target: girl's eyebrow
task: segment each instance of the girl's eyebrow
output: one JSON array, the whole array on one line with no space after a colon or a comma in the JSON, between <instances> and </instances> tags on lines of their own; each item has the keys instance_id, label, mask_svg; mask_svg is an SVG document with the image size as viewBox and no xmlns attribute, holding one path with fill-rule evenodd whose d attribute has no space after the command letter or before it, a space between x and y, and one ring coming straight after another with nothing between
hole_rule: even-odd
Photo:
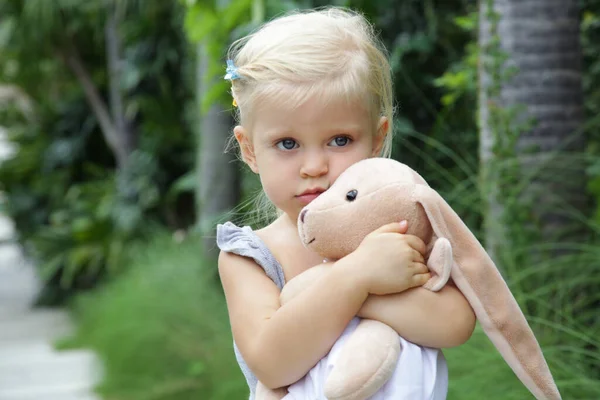
<instances>
[{"instance_id":1,"label":"girl's eyebrow","mask_svg":"<svg viewBox=\"0 0 600 400\"><path fill-rule=\"evenodd\" d=\"M346 133L353 134L360 134L363 130L363 128L357 125L349 125L345 126L341 126L334 128L329 129L327 133L334 134Z\"/></svg>"},{"instance_id":2,"label":"girl's eyebrow","mask_svg":"<svg viewBox=\"0 0 600 400\"><path fill-rule=\"evenodd\" d=\"M328 135L349 134L358 135L363 132L364 128L358 125L348 125L328 128L322 132ZM264 132L264 137L266 141L270 141L283 138L290 137L294 138L299 135L296 131L290 128L284 128L282 129L275 129L269 130Z\"/></svg>"},{"instance_id":3,"label":"girl's eyebrow","mask_svg":"<svg viewBox=\"0 0 600 400\"><path fill-rule=\"evenodd\" d=\"M283 137L292 136L296 135L296 132L291 129L277 129L279 130L274 130L266 131L264 134L267 139L272 140L270 139L275 139Z\"/></svg>"}]
</instances>

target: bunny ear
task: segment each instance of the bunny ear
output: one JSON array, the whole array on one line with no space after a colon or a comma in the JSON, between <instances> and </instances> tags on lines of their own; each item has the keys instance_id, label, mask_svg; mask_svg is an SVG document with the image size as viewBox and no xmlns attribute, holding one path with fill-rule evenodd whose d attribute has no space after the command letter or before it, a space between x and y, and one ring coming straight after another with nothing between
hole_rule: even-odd
<instances>
[{"instance_id":1,"label":"bunny ear","mask_svg":"<svg viewBox=\"0 0 600 400\"><path fill-rule=\"evenodd\" d=\"M454 259L451 276L456 285L471 305L484 331L516 375L537 399L561 399L560 395L539 345L526 319L504 280L490 257L463 221L436 191L426 186L416 185L414 194L415 200L421 204L427 215L436 236L440 238L447 238L452 245Z\"/></svg>"}]
</instances>

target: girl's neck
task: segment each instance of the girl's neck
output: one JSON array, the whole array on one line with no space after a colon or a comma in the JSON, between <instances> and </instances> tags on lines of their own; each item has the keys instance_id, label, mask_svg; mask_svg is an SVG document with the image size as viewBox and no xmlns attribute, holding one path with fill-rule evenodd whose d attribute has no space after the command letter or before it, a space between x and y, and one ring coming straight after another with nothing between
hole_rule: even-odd
<instances>
[{"instance_id":1,"label":"girl's neck","mask_svg":"<svg viewBox=\"0 0 600 400\"><path fill-rule=\"evenodd\" d=\"M297 223L297 218L292 219L288 214L281 214L274 222L264 229L257 232L263 239L283 268L286 281L309 268L319 264L324 261L319 255L304 247L298 234Z\"/></svg>"},{"instance_id":2,"label":"girl's neck","mask_svg":"<svg viewBox=\"0 0 600 400\"><path fill-rule=\"evenodd\" d=\"M292 218L289 214L285 213L283 213L279 219L281 219L281 223L285 225L286 227L295 230L293 231L297 231L298 227L297 224L297 219L296 217Z\"/></svg>"}]
</instances>

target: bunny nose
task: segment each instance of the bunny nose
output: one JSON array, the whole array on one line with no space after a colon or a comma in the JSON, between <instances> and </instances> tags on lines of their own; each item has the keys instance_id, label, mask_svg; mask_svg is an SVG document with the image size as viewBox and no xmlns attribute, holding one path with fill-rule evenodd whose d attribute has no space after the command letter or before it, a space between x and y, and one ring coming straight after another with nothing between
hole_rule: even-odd
<instances>
[{"instance_id":1,"label":"bunny nose","mask_svg":"<svg viewBox=\"0 0 600 400\"><path fill-rule=\"evenodd\" d=\"M305 209L301 211L300 216L300 221L303 223L304 222L304 218L306 214L308 211L309 210Z\"/></svg>"}]
</instances>

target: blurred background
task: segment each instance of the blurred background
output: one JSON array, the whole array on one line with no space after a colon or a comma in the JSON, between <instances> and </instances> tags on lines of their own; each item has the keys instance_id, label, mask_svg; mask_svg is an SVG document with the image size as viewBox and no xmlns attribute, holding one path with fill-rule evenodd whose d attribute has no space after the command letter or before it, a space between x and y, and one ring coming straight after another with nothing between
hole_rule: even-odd
<instances>
[{"instance_id":1,"label":"blurred background","mask_svg":"<svg viewBox=\"0 0 600 400\"><path fill-rule=\"evenodd\" d=\"M288 10L329 5L347 6L365 12L390 52L397 108L393 157L417 169L443 195L491 253L530 322L565 399L600 399L600 208L600 57L600 0L371 0L325 2L314 0L0 0L0 167L1 213L14 232L0 246L17 246L22 258L0 256L0 326L10 327L26 308L10 308L22 287L12 283L15 265L30 267L37 283L28 304L35 310L63 310L74 327L51 338L51 345L65 354L84 349L96 355L103 371L93 386L98 398L142 400L247 399L246 384L234 358L228 320L216 268L215 224L227 220L259 227L267 220L253 211L259 183L237 159L235 150L223 155L234 123L228 84L223 78L227 46L269 19ZM450 399L532 399L478 327L468 344L445 351L450 367ZM0 379L0 399L48 399L52 396L22 397L1 388L11 383ZM16 347L0 335L0 355ZM13 371L14 365L0 359L0 371ZM84 399L57 395L56 399Z\"/></svg>"}]
</instances>

